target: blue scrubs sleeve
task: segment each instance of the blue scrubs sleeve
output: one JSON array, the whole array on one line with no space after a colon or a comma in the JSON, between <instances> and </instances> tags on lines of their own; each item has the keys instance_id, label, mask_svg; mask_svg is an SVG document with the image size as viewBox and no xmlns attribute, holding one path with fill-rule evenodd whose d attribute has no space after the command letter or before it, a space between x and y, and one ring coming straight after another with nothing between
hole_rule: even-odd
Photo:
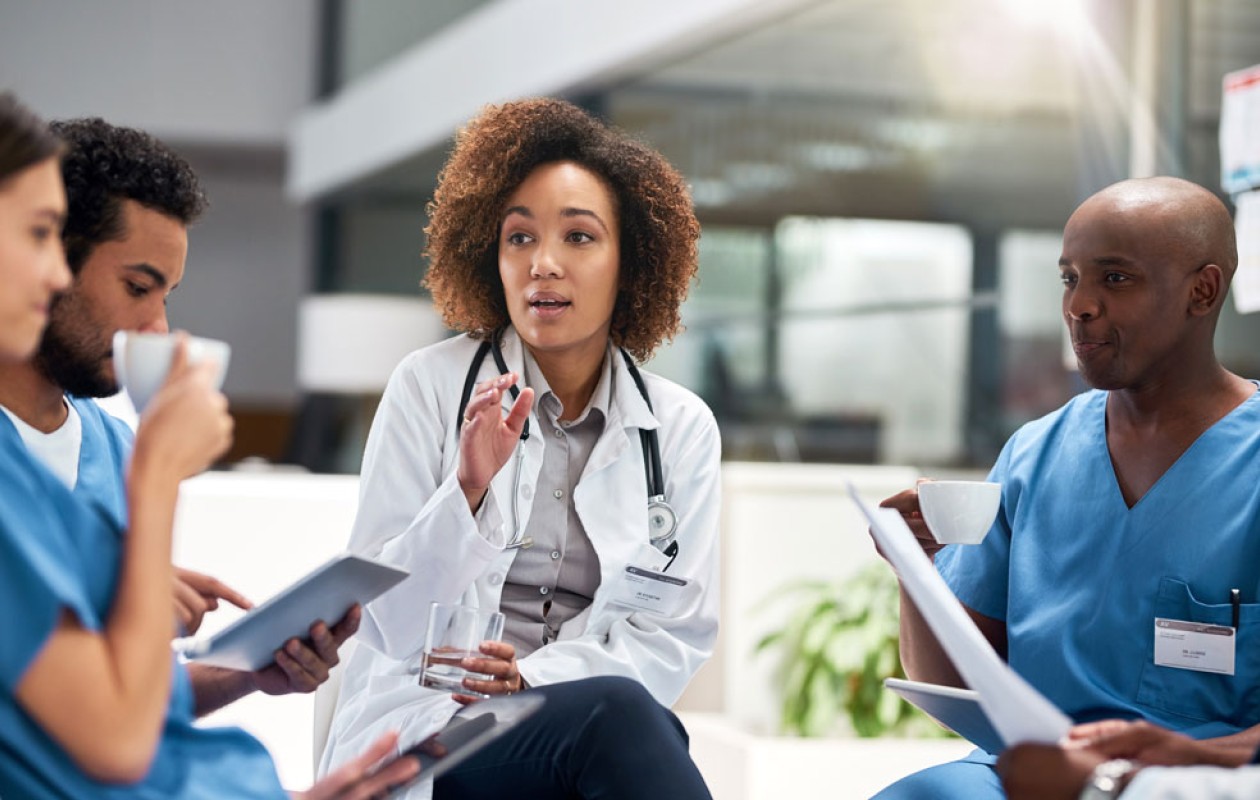
<instances>
[{"instance_id":1,"label":"blue scrubs sleeve","mask_svg":"<svg viewBox=\"0 0 1260 800\"><path fill-rule=\"evenodd\" d=\"M26 671L57 625L62 609L68 609L87 627L98 628L98 621L87 594L77 578L65 565L75 563L76 554L69 552L65 540L49 537L48 530L52 521L42 517L55 513L46 504L30 502L35 487L10 485L0 491L0 502L9 507L0 518L0 609L4 609L4 632L0 639L0 683L6 692L13 694ZM13 457L8 451L0 457Z\"/></svg>"},{"instance_id":2,"label":"blue scrubs sleeve","mask_svg":"<svg viewBox=\"0 0 1260 800\"><path fill-rule=\"evenodd\" d=\"M112 513L103 513L99 505L85 503L31 457L6 419L0 419L0 608L4 612L0 642L0 793L5 798L99 798L103 800L146 800L150 798L283 800L287 797L265 748L242 730L233 728L201 729L193 724L191 687L183 669L171 662L176 672L161 740L148 774L136 784L103 784L84 774L61 747L19 705L15 690L55 629L63 610L68 610L89 630L99 631L113 599L121 560L121 536Z\"/></svg>"},{"instance_id":3,"label":"blue scrubs sleeve","mask_svg":"<svg viewBox=\"0 0 1260 800\"><path fill-rule=\"evenodd\" d=\"M993 526L981 545L949 545L937 554L935 561L938 570L949 587L964 605L988 617L1005 621L1007 616L1011 543L1010 511L1015 507L1014 500L1016 489L1009 481L1008 469L1014 436L1004 448L988 477L989 481L1002 483L1002 502Z\"/></svg>"}]
</instances>

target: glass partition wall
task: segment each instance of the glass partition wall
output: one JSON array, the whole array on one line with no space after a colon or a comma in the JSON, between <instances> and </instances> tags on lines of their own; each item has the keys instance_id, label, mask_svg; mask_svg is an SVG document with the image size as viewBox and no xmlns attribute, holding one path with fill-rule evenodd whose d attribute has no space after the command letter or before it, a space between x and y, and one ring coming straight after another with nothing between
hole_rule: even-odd
<instances>
[{"instance_id":1,"label":"glass partition wall","mask_svg":"<svg viewBox=\"0 0 1260 800\"><path fill-rule=\"evenodd\" d=\"M1010 432L1084 388L1064 352L1057 264L1061 226L1080 199L1131 172L1137 46L1161 44L1155 90L1157 168L1216 188L1220 76L1260 60L1260 8L1243 0L1167 1L1157 22L1139 20L1140 2L993 0L824 0L756 29L574 99L661 150L686 175L703 228L700 279L683 311L686 330L647 366L701 393L720 419L727 458L912 464L929 469L986 468ZM423 214L449 142L357 186L333 202L340 220L327 288L411 291L422 275ZM1228 367L1260 377L1254 346L1260 324L1229 309L1221 325L1219 349Z\"/></svg>"}]
</instances>

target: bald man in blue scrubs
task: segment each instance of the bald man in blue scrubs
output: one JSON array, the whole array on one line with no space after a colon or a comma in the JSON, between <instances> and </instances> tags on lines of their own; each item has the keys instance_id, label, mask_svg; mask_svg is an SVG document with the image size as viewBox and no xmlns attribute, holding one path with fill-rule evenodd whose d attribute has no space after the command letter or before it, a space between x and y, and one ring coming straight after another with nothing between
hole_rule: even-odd
<instances>
[{"instance_id":1,"label":"bald man in blue scrubs","mask_svg":"<svg viewBox=\"0 0 1260 800\"><path fill-rule=\"evenodd\" d=\"M1082 376L1093 389L1019 431L1007 442L989 479L1002 483L1002 505L993 529L981 545L940 548L921 519L916 490L906 490L882 503L900 512L982 633L1011 666L1077 722L1141 718L1192 737L1221 752L1254 750L1260 739L1260 399L1255 384L1225 370L1215 356L1212 338L1237 262L1234 228L1226 206L1202 187L1170 177L1119 182L1086 200L1067 221L1059 267L1063 284L1062 310ZM966 759L919 772L887 788L878 798L998 798L1004 795L990 755L979 750ZM913 604L902 594L901 651L907 674L917 680L956 686L962 681Z\"/></svg>"}]
</instances>

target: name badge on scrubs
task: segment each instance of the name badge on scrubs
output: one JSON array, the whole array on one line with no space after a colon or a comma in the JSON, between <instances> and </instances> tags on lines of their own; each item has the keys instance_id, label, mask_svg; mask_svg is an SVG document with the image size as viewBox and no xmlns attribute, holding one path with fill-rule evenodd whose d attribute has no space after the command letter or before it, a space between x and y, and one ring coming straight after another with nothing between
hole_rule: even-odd
<instances>
[{"instance_id":1,"label":"name badge on scrubs","mask_svg":"<svg viewBox=\"0 0 1260 800\"><path fill-rule=\"evenodd\" d=\"M1162 666L1228 675L1235 675L1235 629L1229 626L1206 624L1162 618L1155 618L1155 629L1154 664Z\"/></svg>"},{"instance_id":2,"label":"name badge on scrubs","mask_svg":"<svg viewBox=\"0 0 1260 800\"><path fill-rule=\"evenodd\" d=\"M631 565L625 568L618 581L612 599L619 604L671 617L676 616L688 580L655 571Z\"/></svg>"}]
</instances>

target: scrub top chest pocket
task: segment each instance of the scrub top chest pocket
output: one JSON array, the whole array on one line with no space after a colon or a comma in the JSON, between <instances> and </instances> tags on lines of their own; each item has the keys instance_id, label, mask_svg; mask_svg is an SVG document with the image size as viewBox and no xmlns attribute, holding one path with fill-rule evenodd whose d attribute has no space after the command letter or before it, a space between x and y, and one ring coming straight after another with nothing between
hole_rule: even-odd
<instances>
[{"instance_id":1,"label":"scrub top chest pocket","mask_svg":"<svg viewBox=\"0 0 1260 800\"><path fill-rule=\"evenodd\" d=\"M1151 626L1152 637L1141 675L1136 701L1142 705L1200 721L1224 721L1244 728L1260 723L1260 605L1253 602L1234 605L1229 602L1205 603L1199 600L1184 581L1166 577L1161 580L1154 607L1154 619L1144 623ZM1233 625L1236 608L1238 619L1237 630Z\"/></svg>"}]
</instances>

